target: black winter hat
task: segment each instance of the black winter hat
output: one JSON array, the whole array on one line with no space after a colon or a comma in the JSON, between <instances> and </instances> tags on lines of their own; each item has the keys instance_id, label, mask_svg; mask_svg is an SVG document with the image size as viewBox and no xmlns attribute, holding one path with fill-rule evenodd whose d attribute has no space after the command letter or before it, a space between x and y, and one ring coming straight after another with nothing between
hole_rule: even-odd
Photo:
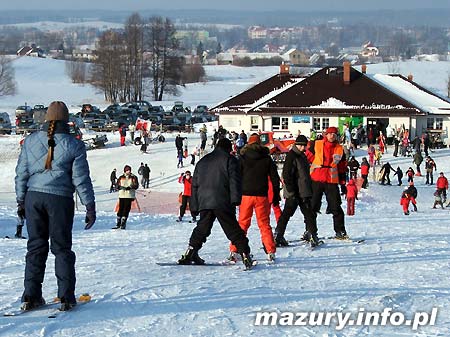
<instances>
[{"instance_id":1,"label":"black winter hat","mask_svg":"<svg viewBox=\"0 0 450 337\"><path fill-rule=\"evenodd\" d=\"M307 138L303 135L300 135L296 138L295 143L297 145L304 145L306 146L308 142Z\"/></svg>"}]
</instances>

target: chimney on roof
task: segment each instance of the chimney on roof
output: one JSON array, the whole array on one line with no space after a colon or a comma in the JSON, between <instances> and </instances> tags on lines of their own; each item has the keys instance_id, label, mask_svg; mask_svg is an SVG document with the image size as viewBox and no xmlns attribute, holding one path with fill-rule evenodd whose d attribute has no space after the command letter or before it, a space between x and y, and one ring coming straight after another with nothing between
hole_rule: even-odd
<instances>
[{"instance_id":1,"label":"chimney on roof","mask_svg":"<svg viewBox=\"0 0 450 337\"><path fill-rule=\"evenodd\" d=\"M411 74L409 74L407 78L408 80L408 81L412 82L413 80L413 75Z\"/></svg>"},{"instance_id":2,"label":"chimney on roof","mask_svg":"<svg viewBox=\"0 0 450 337\"><path fill-rule=\"evenodd\" d=\"M280 65L280 74L285 75L290 73L290 67L287 63L286 65L284 62Z\"/></svg>"},{"instance_id":3,"label":"chimney on roof","mask_svg":"<svg viewBox=\"0 0 450 337\"><path fill-rule=\"evenodd\" d=\"M343 80L345 85L349 85L350 83L350 62L346 61L347 62L343 62L344 73L343 74Z\"/></svg>"},{"instance_id":4,"label":"chimney on roof","mask_svg":"<svg viewBox=\"0 0 450 337\"><path fill-rule=\"evenodd\" d=\"M367 65L363 64L361 67L362 73L365 74L366 74L367 70Z\"/></svg>"}]
</instances>

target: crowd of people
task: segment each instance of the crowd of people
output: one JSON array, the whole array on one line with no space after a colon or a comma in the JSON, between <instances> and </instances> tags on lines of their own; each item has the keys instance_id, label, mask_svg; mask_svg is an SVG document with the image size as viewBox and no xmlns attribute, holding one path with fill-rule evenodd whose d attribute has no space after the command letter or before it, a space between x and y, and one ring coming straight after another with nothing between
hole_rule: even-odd
<instances>
[{"instance_id":1,"label":"crowd of people","mask_svg":"<svg viewBox=\"0 0 450 337\"><path fill-rule=\"evenodd\" d=\"M367 131L360 125L352 130L345 124L342 137L335 126L328 127L322 134L312 133L310 139L299 133L286 156L281 177L267 147L262 145L260 133L229 132L220 125L213 133L211 151L207 153L207 127L200 129L200 146L188 155L187 138L178 134L175 139L178 161L177 168L184 168L183 160L190 156L194 171L187 170L180 174L178 182L183 185L180 202L178 221L182 221L188 208L195 224L187 250L178 261L179 264L204 264L198 253L211 233L213 223L217 219L230 243L229 260L235 262L240 257L246 268L251 269L254 265L247 234L254 213L258 225L264 250L269 261L275 261L276 248L290 246L284 235L289 221L299 207L304 219L305 227L301 238L313 248L323 243L318 236L317 217L321 212L323 195L326 201L326 214L332 214L335 239L344 240L349 239L345 224L345 214L342 208L342 197L347 199L347 216L354 216L359 187L366 190L369 186L368 177L371 169L381 185L391 185L390 173L397 177L399 187L403 184L403 176L407 177L408 186L402 192L400 202L404 215L410 215L410 205L417 211L417 189L414 184L415 177L422 176L423 150L425 157L426 185L434 185L434 174L437 170L436 162L429 155L429 136L416 137L409 143L409 131L381 133L375 138L376 129L370 127ZM55 271L58 281L58 296L61 302L61 310L69 310L76 304L75 291L75 254L71 249L74 212L73 193L77 192L86 208L85 229L90 229L96 221L95 199L83 142L70 136L67 124L70 115L64 102L55 101L48 106L44 130L30 135L25 140L17 163L15 185L19 217L27 220L28 240L25 273L25 288L22 296L23 310L29 310L43 305L42 288L49 245L55 256ZM119 177L115 168L110 175L110 193L118 192L116 229L125 229L138 187L149 188L150 167L142 162L137 172L140 178L133 174L131 166L125 165ZM398 157L398 148L401 143L401 154L405 156L411 151L416 170L410 166L404 173L400 165L395 170L388 161L383 163L381 159L390 144L394 146L393 156ZM445 206L449 182L442 171L437 179L433 208ZM365 139L367 143L369 160L364 156L360 164L354 155ZM275 213L276 224L274 232L270 223L271 207ZM121 145L125 145L126 129L120 130ZM281 190L285 199L283 210L280 206ZM133 141L135 129L131 127L130 132ZM144 144L149 136L143 133ZM201 157L196 164L195 156ZM237 206L240 213L236 217Z\"/></svg>"}]
</instances>

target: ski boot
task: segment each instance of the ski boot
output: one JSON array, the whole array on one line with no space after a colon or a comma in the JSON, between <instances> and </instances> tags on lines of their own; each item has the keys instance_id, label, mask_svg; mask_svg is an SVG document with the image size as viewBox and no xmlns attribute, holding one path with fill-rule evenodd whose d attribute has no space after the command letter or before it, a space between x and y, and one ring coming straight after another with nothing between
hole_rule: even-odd
<instances>
[{"instance_id":1,"label":"ski boot","mask_svg":"<svg viewBox=\"0 0 450 337\"><path fill-rule=\"evenodd\" d=\"M231 263L236 263L238 259L238 254L235 252L230 252L229 257L228 255L227 261Z\"/></svg>"},{"instance_id":2,"label":"ski boot","mask_svg":"<svg viewBox=\"0 0 450 337\"><path fill-rule=\"evenodd\" d=\"M61 304L59 308L60 311L68 311L70 310L77 305L77 304L76 300L70 301L66 300L63 296L61 299Z\"/></svg>"},{"instance_id":3,"label":"ski boot","mask_svg":"<svg viewBox=\"0 0 450 337\"><path fill-rule=\"evenodd\" d=\"M403 215L409 215L411 213L408 211L403 213L405 214Z\"/></svg>"},{"instance_id":4,"label":"ski boot","mask_svg":"<svg viewBox=\"0 0 450 337\"><path fill-rule=\"evenodd\" d=\"M279 247L285 247L289 246L289 244L287 240L283 237L276 237L275 240L276 246Z\"/></svg>"},{"instance_id":5,"label":"ski boot","mask_svg":"<svg viewBox=\"0 0 450 337\"><path fill-rule=\"evenodd\" d=\"M246 270L251 270L253 267L253 260L251 255L246 253L241 253L242 260L244 264Z\"/></svg>"},{"instance_id":6,"label":"ski boot","mask_svg":"<svg viewBox=\"0 0 450 337\"><path fill-rule=\"evenodd\" d=\"M319 245L323 244L323 241L318 238L317 234L310 234L309 242L312 249L313 248L319 246ZM347 237L348 239L348 236Z\"/></svg>"},{"instance_id":7,"label":"ski boot","mask_svg":"<svg viewBox=\"0 0 450 337\"><path fill-rule=\"evenodd\" d=\"M127 217L123 217L122 216L121 221L120 229L125 230L126 228Z\"/></svg>"},{"instance_id":8,"label":"ski boot","mask_svg":"<svg viewBox=\"0 0 450 337\"><path fill-rule=\"evenodd\" d=\"M191 246L190 245L184 255L182 255L181 259L178 260L178 264L183 265L187 265L192 264L201 265L205 264L205 261L199 257L198 252L199 251L195 249Z\"/></svg>"},{"instance_id":9,"label":"ski boot","mask_svg":"<svg viewBox=\"0 0 450 337\"><path fill-rule=\"evenodd\" d=\"M413 204L414 213L415 212L417 212L417 208L416 204Z\"/></svg>"},{"instance_id":10,"label":"ski boot","mask_svg":"<svg viewBox=\"0 0 450 337\"><path fill-rule=\"evenodd\" d=\"M46 303L43 297L42 297L39 299L33 299L28 296L25 296L25 299L21 306L21 310L26 311L35 309L42 306L46 304Z\"/></svg>"},{"instance_id":11,"label":"ski boot","mask_svg":"<svg viewBox=\"0 0 450 337\"><path fill-rule=\"evenodd\" d=\"M177 222L182 222L182 218L180 215L176 221Z\"/></svg>"},{"instance_id":12,"label":"ski boot","mask_svg":"<svg viewBox=\"0 0 450 337\"><path fill-rule=\"evenodd\" d=\"M267 256L267 261L272 262L272 263L275 262L275 253L268 253Z\"/></svg>"},{"instance_id":13,"label":"ski boot","mask_svg":"<svg viewBox=\"0 0 450 337\"><path fill-rule=\"evenodd\" d=\"M22 231L23 225L17 225L16 231L15 238L25 238L22 235Z\"/></svg>"},{"instance_id":14,"label":"ski boot","mask_svg":"<svg viewBox=\"0 0 450 337\"><path fill-rule=\"evenodd\" d=\"M117 222L116 226L111 229L120 229L121 227L121 217L119 216L117 216Z\"/></svg>"},{"instance_id":15,"label":"ski boot","mask_svg":"<svg viewBox=\"0 0 450 337\"><path fill-rule=\"evenodd\" d=\"M335 236L335 239L340 240L348 240L349 238L349 237L345 231L341 231L343 232L337 232Z\"/></svg>"},{"instance_id":16,"label":"ski boot","mask_svg":"<svg viewBox=\"0 0 450 337\"><path fill-rule=\"evenodd\" d=\"M308 231L305 231L301 237L300 239L301 241L305 241L308 242L309 240L309 238L310 236Z\"/></svg>"}]
</instances>

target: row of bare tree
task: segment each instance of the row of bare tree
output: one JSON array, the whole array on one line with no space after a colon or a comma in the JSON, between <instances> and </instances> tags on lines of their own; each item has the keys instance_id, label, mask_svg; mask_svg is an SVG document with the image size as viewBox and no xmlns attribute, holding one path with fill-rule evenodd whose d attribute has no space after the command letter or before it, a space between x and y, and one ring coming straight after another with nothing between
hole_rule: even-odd
<instances>
[{"instance_id":1,"label":"row of bare tree","mask_svg":"<svg viewBox=\"0 0 450 337\"><path fill-rule=\"evenodd\" d=\"M176 31L173 24L168 18L158 17L151 17L147 19L142 19L139 14L135 13L128 18L123 31L108 30L100 37L97 48L97 57L90 71L92 84L103 91L107 101L134 101L144 99L144 93L157 101L161 101L165 93L177 94L177 85L182 84L184 60L179 51L178 41L175 37Z\"/></svg>"}]
</instances>

